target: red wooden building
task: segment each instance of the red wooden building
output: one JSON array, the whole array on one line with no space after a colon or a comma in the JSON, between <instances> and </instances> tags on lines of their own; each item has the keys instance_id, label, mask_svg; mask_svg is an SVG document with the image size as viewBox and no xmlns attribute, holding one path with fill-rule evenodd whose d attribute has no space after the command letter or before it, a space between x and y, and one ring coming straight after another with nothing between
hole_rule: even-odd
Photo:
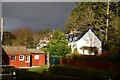
<instances>
[{"instance_id":1,"label":"red wooden building","mask_svg":"<svg viewBox=\"0 0 120 80\"><path fill-rule=\"evenodd\" d=\"M45 65L45 56L44 52L37 49L27 49L31 54L31 65L34 66Z\"/></svg>"},{"instance_id":2,"label":"red wooden building","mask_svg":"<svg viewBox=\"0 0 120 80\"><path fill-rule=\"evenodd\" d=\"M9 65L17 67L29 67L34 66L45 65L45 56L44 52L42 52L36 49L32 50L31 50L26 49L26 47L16 46L2 46L2 64L5 65Z\"/></svg>"}]
</instances>

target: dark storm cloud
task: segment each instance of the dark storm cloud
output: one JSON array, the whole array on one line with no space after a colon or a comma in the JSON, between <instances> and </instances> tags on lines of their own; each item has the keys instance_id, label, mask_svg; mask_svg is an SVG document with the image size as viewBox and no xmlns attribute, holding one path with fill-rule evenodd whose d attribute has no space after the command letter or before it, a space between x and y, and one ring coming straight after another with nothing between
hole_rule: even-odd
<instances>
[{"instance_id":1,"label":"dark storm cloud","mask_svg":"<svg viewBox=\"0 0 120 80\"><path fill-rule=\"evenodd\" d=\"M15 28L24 27L28 27L34 30L36 30L47 27L55 28L56 27L61 27L62 29L64 28L64 24L66 19L73 7L75 3L71 2L3 2L2 4L2 8L3 10L2 11L4 19L4 25L6 30L14 30Z\"/></svg>"},{"instance_id":2,"label":"dark storm cloud","mask_svg":"<svg viewBox=\"0 0 120 80\"><path fill-rule=\"evenodd\" d=\"M0 14L2 11L2 2L0 0Z\"/></svg>"}]
</instances>

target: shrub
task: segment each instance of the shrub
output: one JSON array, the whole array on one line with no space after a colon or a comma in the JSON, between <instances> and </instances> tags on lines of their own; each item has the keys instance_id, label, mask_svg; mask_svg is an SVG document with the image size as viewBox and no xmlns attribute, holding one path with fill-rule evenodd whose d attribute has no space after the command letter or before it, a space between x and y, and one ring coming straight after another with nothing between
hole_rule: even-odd
<instances>
[{"instance_id":1,"label":"shrub","mask_svg":"<svg viewBox=\"0 0 120 80\"><path fill-rule=\"evenodd\" d=\"M53 74L62 75L70 76L77 77L85 78L92 79L90 78L99 79L103 79L101 80L106 79L107 79L111 76L110 75L107 71L104 71L96 69L84 67L80 67L66 66L56 65L58 66L54 66L50 67L49 72Z\"/></svg>"}]
</instances>

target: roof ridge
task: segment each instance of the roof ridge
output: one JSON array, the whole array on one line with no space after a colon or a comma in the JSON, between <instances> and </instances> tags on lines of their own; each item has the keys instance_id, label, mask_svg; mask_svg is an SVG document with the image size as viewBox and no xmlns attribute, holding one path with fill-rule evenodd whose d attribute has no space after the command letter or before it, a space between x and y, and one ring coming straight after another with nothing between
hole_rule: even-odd
<instances>
[{"instance_id":1,"label":"roof ridge","mask_svg":"<svg viewBox=\"0 0 120 80\"><path fill-rule=\"evenodd\" d=\"M84 29L82 33L83 34L80 34L76 40L77 41L80 39L90 30L94 33L97 38L101 41L101 40L97 35L93 29L94 28L86 28L88 29Z\"/></svg>"}]
</instances>

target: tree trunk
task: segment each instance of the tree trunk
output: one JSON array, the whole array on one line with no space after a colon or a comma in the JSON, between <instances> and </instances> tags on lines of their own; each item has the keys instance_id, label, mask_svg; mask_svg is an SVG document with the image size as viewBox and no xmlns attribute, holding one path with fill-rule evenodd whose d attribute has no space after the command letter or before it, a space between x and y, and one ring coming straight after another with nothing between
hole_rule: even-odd
<instances>
[{"instance_id":1,"label":"tree trunk","mask_svg":"<svg viewBox=\"0 0 120 80\"><path fill-rule=\"evenodd\" d=\"M108 39L108 29L109 23L108 25L109 19L108 20L109 12L109 0L107 0L107 14L106 27L106 32L105 41L109 40Z\"/></svg>"}]
</instances>

